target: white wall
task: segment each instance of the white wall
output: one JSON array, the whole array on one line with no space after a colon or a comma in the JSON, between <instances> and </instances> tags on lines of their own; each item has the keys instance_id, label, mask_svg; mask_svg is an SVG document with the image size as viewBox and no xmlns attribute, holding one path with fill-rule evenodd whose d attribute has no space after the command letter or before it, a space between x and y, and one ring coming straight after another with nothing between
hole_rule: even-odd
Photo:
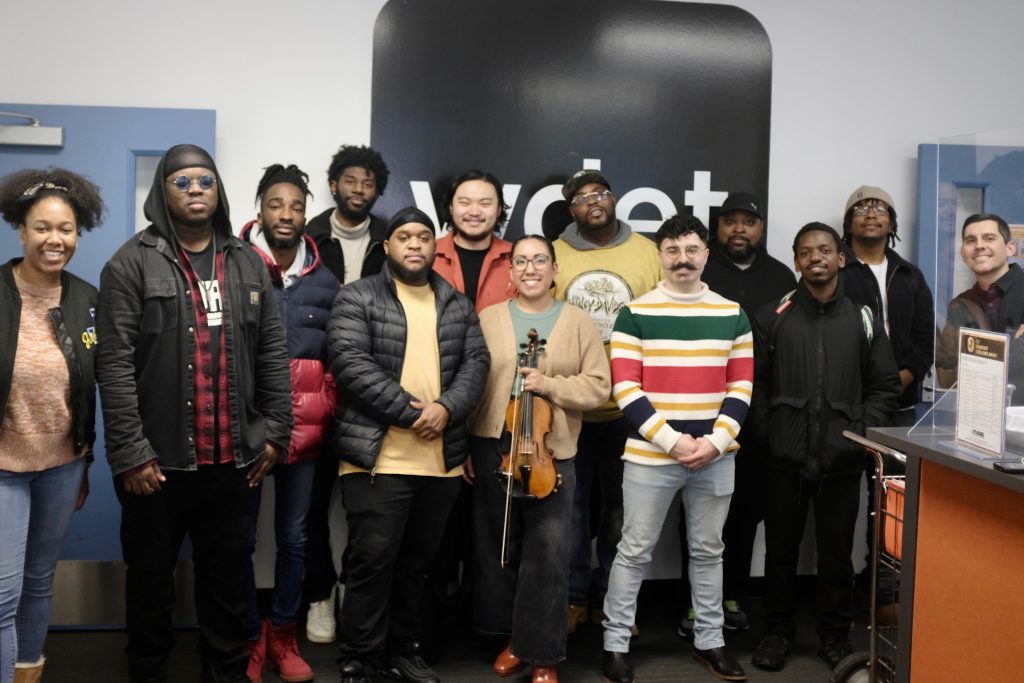
<instances>
[{"instance_id":1,"label":"white wall","mask_svg":"<svg viewBox=\"0 0 1024 683\"><path fill-rule=\"evenodd\" d=\"M110 0L99 3L4 0L0 17L0 101L57 104L206 108L218 111L217 154L239 225L246 216L262 167L277 161L296 162L314 176L315 209L330 205L323 176L330 156L340 143L366 143L369 139L373 23L385 0L313 0L289 4L224 0L197 5ZM833 0L735 0L763 23L773 46L773 95L770 174L771 252L789 263L791 238L799 226L812 219L840 224L844 199L859 183L880 184L894 196L905 236L899 251L912 255L916 189L916 145L946 136L1020 126L1024 113L1024 93L1018 74L1017 32L1024 23L1024 4L1015 0L978 0L972 3L928 0L861 0L858 4Z\"/></svg>"}]
</instances>

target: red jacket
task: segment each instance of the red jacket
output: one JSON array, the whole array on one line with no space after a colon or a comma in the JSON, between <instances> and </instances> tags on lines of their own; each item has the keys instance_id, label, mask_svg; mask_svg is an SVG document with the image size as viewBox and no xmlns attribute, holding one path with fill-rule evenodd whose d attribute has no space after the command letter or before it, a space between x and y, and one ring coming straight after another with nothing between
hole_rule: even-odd
<instances>
[{"instance_id":1,"label":"red jacket","mask_svg":"<svg viewBox=\"0 0 1024 683\"><path fill-rule=\"evenodd\" d=\"M479 278L475 306L478 313L488 306L513 298L516 294L516 289L512 286L509 275L512 244L495 236L492 240L484 260ZM465 284L453 234L450 233L437 241L433 269L459 292L465 293Z\"/></svg>"},{"instance_id":2,"label":"red jacket","mask_svg":"<svg viewBox=\"0 0 1024 683\"><path fill-rule=\"evenodd\" d=\"M340 286L336 277L321 263L316 245L309 235L305 236L306 258L300 279L286 291L283 286L281 269L270 255L253 243L256 222L252 221L244 226L240 236L262 259L270 274L281 320L285 328L290 370L294 424L287 456L280 464L289 464L318 457L325 447L325 436L334 417L336 394L332 375L326 367L327 323L334 297Z\"/></svg>"}]
</instances>

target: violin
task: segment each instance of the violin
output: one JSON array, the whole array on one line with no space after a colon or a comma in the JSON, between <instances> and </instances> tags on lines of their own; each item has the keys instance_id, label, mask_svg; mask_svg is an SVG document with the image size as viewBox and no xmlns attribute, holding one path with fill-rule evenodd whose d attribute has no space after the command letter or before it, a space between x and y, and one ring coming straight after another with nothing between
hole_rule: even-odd
<instances>
[{"instance_id":1,"label":"violin","mask_svg":"<svg viewBox=\"0 0 1024 683\"><path fill-rule=\"evenodd\" d=\"M537 329L530 329L528 333L529 343L521 345L525 350L518 355L516 379L513 388L513 395L506 409L506 428L511 436L511 445L508 453L503 454L498 476L504 479L506 490L501 561L501 567L507 567L509 562L508 551L511 514L512 498L542 499L557 491L563 481L555 466L553 454L546 444L546 436L552 429L552 408L549 402L532 391L523 391L524 377L517 370L524 367L537 368L537 354L543 350L544 340L538 340Z\"/></svg>"}]
</instances>

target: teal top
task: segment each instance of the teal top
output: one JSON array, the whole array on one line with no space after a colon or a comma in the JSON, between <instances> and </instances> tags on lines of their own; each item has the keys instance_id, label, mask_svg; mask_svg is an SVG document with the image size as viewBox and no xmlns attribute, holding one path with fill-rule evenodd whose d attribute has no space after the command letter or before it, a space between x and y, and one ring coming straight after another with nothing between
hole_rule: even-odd
<instances>
[{"instance_id":1,"label":"teal top","mask_svg":"<svg viewBox=\"0 0 1024 683\"><path fill-rule=\"evenodd\" d=\"M514 300L509 300L508 304L516 342L517 354L525 351L525 345L529 343L528 333L530 329L536 329L539 341L547 340L566 302L556 299L547 310L539 313L532 313L521 310ZM518 395L518 380L514 385L514 395Z\"/></svg>"}]
</instances>

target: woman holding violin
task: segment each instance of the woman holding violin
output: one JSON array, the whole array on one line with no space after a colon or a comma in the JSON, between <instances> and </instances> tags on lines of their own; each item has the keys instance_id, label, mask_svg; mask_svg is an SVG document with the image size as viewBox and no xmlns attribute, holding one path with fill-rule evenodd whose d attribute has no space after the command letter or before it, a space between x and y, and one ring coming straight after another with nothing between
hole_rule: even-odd
<instances>
[{"instance_id":1,"label":"woman holding violin","mask_svg":"<svg viewBox=\"0 0 1024 683\"><path fill-rule=\"evenodd\" d=\"M551 242L541 236L529 235L517 239L512 248L510 275L517 297L488 307L480 314L481 325L492 360L484 397L470 424L471 459L467 474L474 484L474 537L476 582L474 590L473 627L481 633L511 637L493 665L497 676L510 676L530 664L534 683L557 682L555 665L566 657L565 606L568 600L569 534L575 475L573 461L583 411L598 407L610 393L610 370L600 334L586 312L553 297L553 281L558 270Z\"/></svg>"}]
</instances>

